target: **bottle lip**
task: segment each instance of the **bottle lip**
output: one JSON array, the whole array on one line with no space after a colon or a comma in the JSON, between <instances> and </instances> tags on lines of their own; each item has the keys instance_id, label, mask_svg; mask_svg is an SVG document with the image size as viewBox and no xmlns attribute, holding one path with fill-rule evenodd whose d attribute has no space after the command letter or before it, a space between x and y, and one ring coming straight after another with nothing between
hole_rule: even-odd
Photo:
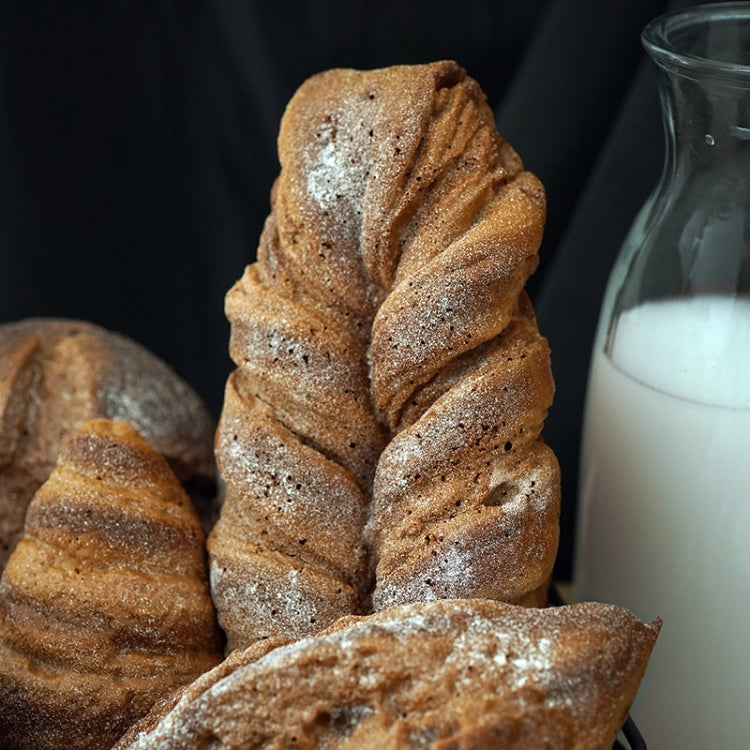
<instances>
[{"instance_id":1,"label":"bottle lip","mask_svg":"<svg viewBox=\"0 0 750 750\"><path fill-rule=\"evenodd\" d=\"M640 35L643 45L657 64L670 70L695 77L707 77L750 86L750 2L722 2L701 5L666 13L657 17L647 24Z\"/></svg>"}]
</instances>

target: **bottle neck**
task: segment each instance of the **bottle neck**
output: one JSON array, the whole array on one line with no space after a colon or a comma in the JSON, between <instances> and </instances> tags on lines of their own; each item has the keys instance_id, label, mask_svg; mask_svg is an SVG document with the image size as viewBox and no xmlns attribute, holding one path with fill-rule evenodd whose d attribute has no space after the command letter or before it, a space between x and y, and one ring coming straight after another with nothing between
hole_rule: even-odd
<instances>
[{"instance_id":1,"label":"bottle neck","mask_svg":"<svg viewBox=\"0 0 750 750\"><path fill-rule=\"evenodd\" d=\"M659 87L666 140L664 176L669 181L683 182L689 179L696 180L699 189L722 190L733 194L733 203L742 202L749 206L750 190L750 84L746 87L700 75L690 76L683 70L677 71L659 68Z\"/></svg>"},{"instance_id":2,"label":"bottle neck","mask_svg":"<svg viewBox=\"0 0 750 750\"><path fill-rule=\"evenodd\" d=\"M617 319L624 312L650 302L710 296L750 298L750 3L715 3L679 11L657 18L644 29L642 39L657 68L666 142L666 151L661 180L632 225L611 275L603 306L598 338L608 352L617 334Z\"/></svg>"},{"instance_id":3,"label":"bottle neck","mask_svg":"<svg viewBox=\"0 0 750 750\"><path fill-rule=\"evenodd\" d=\"M704 295L750 296L750 90L697 75L686 75L683 68L676 72L661 68L659 84L666 142L664 166L661 180L627 236L613 274L603 308L606 347L610 348L615 329L610 327L621 312L646 302Z\"/></svg>"}]
</instances>

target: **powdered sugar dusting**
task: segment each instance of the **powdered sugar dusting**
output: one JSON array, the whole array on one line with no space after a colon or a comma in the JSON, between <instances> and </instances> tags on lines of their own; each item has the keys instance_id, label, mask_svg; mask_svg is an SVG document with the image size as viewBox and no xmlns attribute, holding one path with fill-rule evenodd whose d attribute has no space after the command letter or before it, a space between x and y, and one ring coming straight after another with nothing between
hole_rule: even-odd
<instances>
[{"instance_id":1,"label":"powdered sugar dusting","mask_svg":"<svg viewBox=\"0 0 750 750\"><path fill-rule=\"evenodd\" d=\"M213 464L211 452L212 420L206 408L193 390L164 363L137 344L119 335L107 333L106 337L113 356L118 359L118 366L103 374L99 379L97 395L103 405L104 417L129 422L159 451L169 460L178 460L187 465L194 461L205 476L213 476Z\"/></svg>"},{"instance_id":2,"label":"powdered sugar dusting","mask_svg":"<svg viewBox=\"0 0 750 750\"><path fill-rule=\"evenodd\" d=\"M212 586L221 591L224 599L230 598L225 609L231 610L233 617L240 619L251 618L254 622L271 624L279 618L289 622L309 623L311 619L315 621L318 611L305 588L300 586L298 571L293 569L288 571L282 579L278 581L278 587L271 590L261 581L247 578L237 579L214 562L210 569Z\"/></svg>"},{"instance_id":3,"label":"powdered sugar dusting","mask_svg":"<svg viewBox=\"0 0 750 750\"><path fill-rule=\"evenodd\" d=\"M316 134L318 139L310 144L315 148L303 153L302 173L307 175L306 189L310 199L316 203L320 211L325 212L341 209L341 201L345 200L348 205L348 212L361 212L367 174L367 168L361 157L360 150L351 139L347 139L345 129L340 138L336 138L340 127L329 119L321 125ZM349 101L349 108L354 103Z\"/></svg>"}]
</instances>

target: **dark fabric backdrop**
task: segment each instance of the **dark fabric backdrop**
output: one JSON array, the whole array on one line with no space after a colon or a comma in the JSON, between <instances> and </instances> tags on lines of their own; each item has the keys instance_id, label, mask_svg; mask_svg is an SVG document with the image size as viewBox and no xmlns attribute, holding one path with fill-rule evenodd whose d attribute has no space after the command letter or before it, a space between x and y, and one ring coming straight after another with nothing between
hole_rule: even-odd
<instances>
[{"instance_id":1,"label":"dark fabric backdrop","mask_svg":"<svg viewBox=\"0 0 750 750\"><path fill-rule=\"evenodd\" d=\"M603 288L624 233L660 173L663 139L653 67L642 52L639 36L643 24L669 7L666 0L435 0L425 3L319 0L304 3L203 0L113 0L107 3L0 2L0 323L37 315L83 318L133 337L167 361L200 393L218 417L226 377L232 366L227 354L229 328L223 314L223 295L255 256L256 243L269 206L269 190L278 168L274 143L284 105L305 77L333 65L363 68L453 58L484 87L501 131L545 184L550 207L540 266L529 286L543 332L551 342L557 393L544 433L560 459L563 475L562 542L557 574L564 579L570 574L579 439L589 356Z\"/></svg>"}]
</instances>

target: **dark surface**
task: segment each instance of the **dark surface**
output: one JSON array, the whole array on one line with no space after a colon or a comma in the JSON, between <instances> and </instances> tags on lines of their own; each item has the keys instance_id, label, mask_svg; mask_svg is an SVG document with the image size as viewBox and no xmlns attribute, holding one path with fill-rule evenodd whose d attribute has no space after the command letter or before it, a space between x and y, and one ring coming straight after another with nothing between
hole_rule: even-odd
<instances>
[{"instance_id":1,"label":"dark surface","mask_svg":"<svg viewBox=\"0 0 750 750\"><path fill-rule=\"evenodd\" d=\"M653 69L642 51L639 36L643 24L666 8L666 0L525 0L466 0L460 3L346 2L126 2L105 3L0 2L0 323L32 316L79 317L129 335L162 357L192 384L217 416L230 363L227 353L229 329L223 314L223 296L253 258L277 168L275 140L283 107L298 85L312 73L334 66L366 68L453 58L481 83L496 111L499 129L547 186L549 213L540 266L530 285L542 332L550 339L558 394L544 432L561 461L563 473L563 536L558 575L566 577L570 568L580 425L590 348L606 278L627 227L660 173L663 141Z\"/></svg>"}]
</instances>

